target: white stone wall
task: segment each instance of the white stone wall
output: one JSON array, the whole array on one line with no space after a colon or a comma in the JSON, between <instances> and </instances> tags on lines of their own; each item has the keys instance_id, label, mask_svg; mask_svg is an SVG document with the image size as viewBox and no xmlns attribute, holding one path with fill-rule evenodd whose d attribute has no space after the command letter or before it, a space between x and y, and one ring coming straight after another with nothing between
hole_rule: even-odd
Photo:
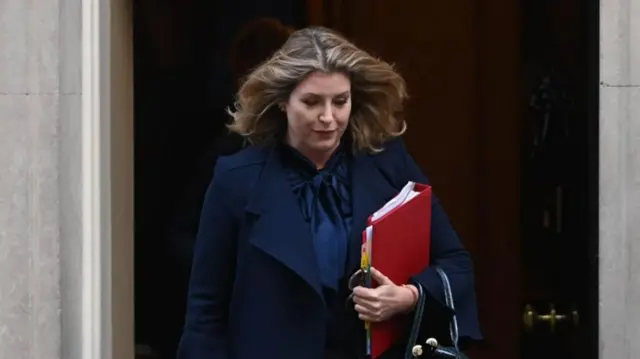
<instances>
[{"instance_id":1,"label":"white stone wall","mask_svg":"<svg viewBox=\"0 0 640 359\"><path fill-rule=\"evenodd\" d=\"M76 272L74 279L79 279L80 267L80 145L78 133L80 122L80 0L27 1L23 0L0 0L0 358L70 359L79 358L80 284L66 274ZM63 331L77 335L62 338Z\"/></svg>"},{"instance_id":2,"label":"white stone wall","mask_svg":"<svg viewBox=\"0 0 640 359\"><path fill-rule=\"evenodd\" d=\"M621 358L636 359L640 357L640 2L632 0L601 0L600 63L600 279L599 334L600 348L600 358Z\"/></svg>"}]
</instances>

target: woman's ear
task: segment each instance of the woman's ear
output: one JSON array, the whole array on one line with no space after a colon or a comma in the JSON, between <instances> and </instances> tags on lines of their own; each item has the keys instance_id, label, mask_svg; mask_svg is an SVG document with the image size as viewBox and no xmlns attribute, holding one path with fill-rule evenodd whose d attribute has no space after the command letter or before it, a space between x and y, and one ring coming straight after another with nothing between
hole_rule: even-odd
<instances>
[{"instance_id":1,"label":"woman's ear","mask_svg":"<svg viewBox=\"0 0 640 359\"><path fill-rule=\"evenodd\" d=\"M281 103L277 103L279 104L277 105L279 109L283 112L287 111L286 110L286 104L283 102L279 102Z\"/></svg>"}]
</instances>

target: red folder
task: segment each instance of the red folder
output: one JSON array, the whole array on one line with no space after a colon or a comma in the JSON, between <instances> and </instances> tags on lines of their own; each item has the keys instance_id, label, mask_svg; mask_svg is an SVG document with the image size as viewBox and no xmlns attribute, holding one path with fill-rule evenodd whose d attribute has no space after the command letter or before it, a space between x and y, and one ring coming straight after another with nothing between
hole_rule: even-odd
<instances>
[{"instance_id":1,"label":"red folder","mask_svg":"<svg viewBox=\"0 0 640 359\"><path fill-rule=\"evenodd\" d=\"M411 277L417 274L429 265L431 234L431 187L427 185L409 182L401 192L378 211L369 217L367 229L363 232L363 246L368 253L370 264L397 284L406 284ZM376 359L400 338L405 335L408 324L406 316L398 316L384 322L370 324L370 351L372 359ZM375 282L370 284L375 288Z\"/></svg>"}]
</instances>

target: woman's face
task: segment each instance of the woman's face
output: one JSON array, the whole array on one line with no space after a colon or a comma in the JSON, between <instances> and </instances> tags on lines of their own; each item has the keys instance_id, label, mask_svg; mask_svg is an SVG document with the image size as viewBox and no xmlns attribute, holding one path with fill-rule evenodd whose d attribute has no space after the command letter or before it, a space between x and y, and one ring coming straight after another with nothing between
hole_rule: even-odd
<instances>
[{"instance_id":1,"label":"woman's face","mask_svg":"<svg viewBox=\"0 0 640 359\"><path fill-rule=\"evenodd\" d=\"M349 78L344 73L332 73L314 72L304 79L292 92L287 103L283 104L287 116L288 124L286 139L289 144L318 164L327 160L338 146L348 124L351 111L351 86Z\"/></svg>"}]
</instances>

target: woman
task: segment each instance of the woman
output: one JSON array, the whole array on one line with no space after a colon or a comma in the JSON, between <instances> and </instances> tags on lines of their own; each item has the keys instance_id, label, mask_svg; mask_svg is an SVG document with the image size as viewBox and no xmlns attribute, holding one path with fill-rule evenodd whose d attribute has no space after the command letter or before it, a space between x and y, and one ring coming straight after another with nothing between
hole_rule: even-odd
<instances>
[{"instance_id":1,"label":"woman","mask_svg":"<svg viewBox=\"0 0 640 359\"><path fill-rule=\"evenodd\" d=\"M353 291L353 302L348 301L347 279L359 266L361 234L368 216L378 209L409 181L428 183L399 138L407 128L401 116L406 93L404 81L390 65L362 51L333 31L322 28L307 28L295 32L278 52L250 74L239 90L231 130L244 136L254 145L233 155L220 158L204 202L191 275L186 322L178 354L180 359L248 359L263 358L286 359L360 358L365 354L363 320L382 321L396 315L408 315L415 303L416 281L423 285L430 299L425 315L424 331L445 329L448 316L438 275L431 266L415 276L410 283L389 283L381 272L373 271L374 279L384 284L375 289L359 287ZM479 339L472 264L438 201L433 198L431 262L443 268L450 277L462 338ZM402 358L403 342L385 354L385 358Z\"/></svg>"}]
</instances>

